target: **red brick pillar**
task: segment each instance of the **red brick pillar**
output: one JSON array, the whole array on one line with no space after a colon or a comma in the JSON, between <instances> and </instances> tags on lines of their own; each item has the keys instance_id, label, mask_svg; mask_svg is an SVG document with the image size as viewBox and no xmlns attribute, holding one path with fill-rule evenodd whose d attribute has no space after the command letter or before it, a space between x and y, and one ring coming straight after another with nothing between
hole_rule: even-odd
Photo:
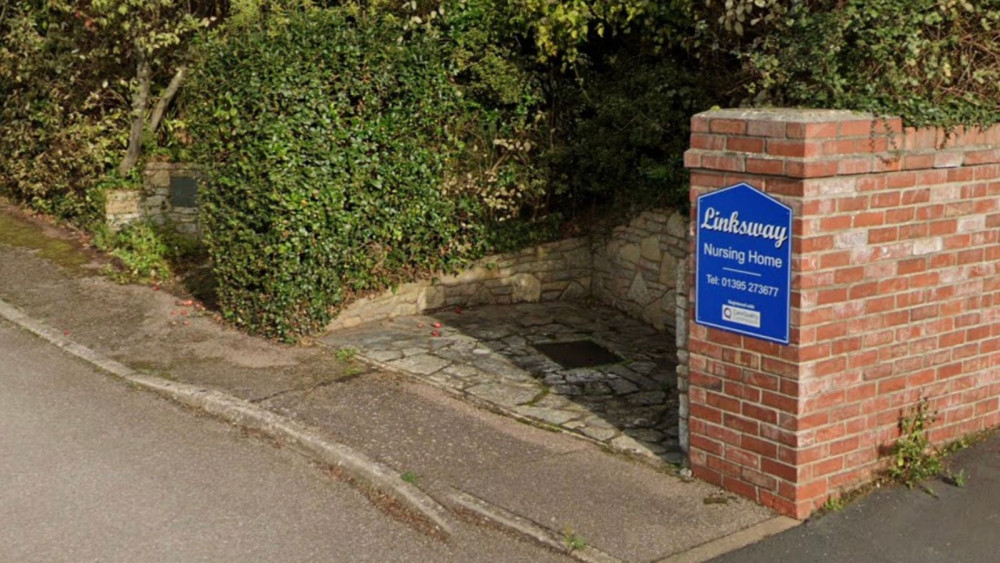
<instances>
[{"instance_id":1,"label":"red brick pillar","mask_svg":"<svg viewBox=\"0 0 1000 563\"><path fill-rule=\"evenodd\" d=\"M789 515L804 519L830 496L870 480L897 436L900 416L924 398L938 415L931 437L939 442L998 424L1000 403L1000 284L997 280L1000 179L1000 129L958 131L948 139L941 130L903 130L899 119L880 119L845 111L771 110L721 110L695 115L686 165L691 169L692 201L699 195L745 181L794 209L790 345L782 345L689 322L689 402L690 462L695 475Z\"/></svg>"}]
</instances>

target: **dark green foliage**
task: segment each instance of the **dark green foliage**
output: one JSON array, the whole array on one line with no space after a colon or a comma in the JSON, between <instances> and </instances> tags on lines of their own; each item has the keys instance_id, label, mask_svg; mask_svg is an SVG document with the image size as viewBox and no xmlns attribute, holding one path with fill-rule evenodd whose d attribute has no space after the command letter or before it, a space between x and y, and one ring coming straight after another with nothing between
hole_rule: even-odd
<instances>
[{"instance_id":1,"label":"dark green foliage","mask_svg":"<svg viewBox=\"0 0 1000 563\"><path fill-rule=\"evenodd\" d=\"M562 148L552 152L555 169L565 172L566 196L583 205L595 205L623 212L631 212L656 206L687 206L687 174L683 164L683 152L688 147L690 116L707 108L708 96L696 83L689 71L671 57L638 53L627 44L604 56L605 64L581 72L581 80L564 88L570 102L565 104L567 138Z\"/></svg>"},{"instance_id":2,"label":"dark green foliage","mask_svg":"<svg viewBox=\"0 0 1000 563\"><path fill-rule=\"evenodd\" d=\"M117 157L113 152L122 147L121 138L127 123L121 110L112 104L103 104L93 92L102 91L110 95L124 95L127 91L114 82L123 75L110 68L109 62L81 56L79 52L91 49L98 42L82 18L74 17L71 9L58 3L38 2L10 3L0 0L0 113L0 192L44 212L68 218L93 217L97 212L97 196L91 192L109 164ZM102 80L112 80L105 90L102 86Z\"/></svg>"},{"instance_id":3,"label":"dark green foliage","mask_svg":"<svg viewBox=\"0 0 1000 563\"><path fill-rule=\"evenodd\" d=\"M439 44L417 34L406 39L401 25L390 16L349 17L341 10L315 10L217 36L202 47L203 56L186 94L198 158L209 178L203 193L203 216L218 280L220 306L231 321L254 332L290 339L323 326L346 294L391 285L418 271L443 269L478 252L477 204L466 197L443 197L445 165L459 153L451 126L466 107L457 88L450 83Z\"/></svg>"},{"instance_id":4,"label":"dark green foliage","mask_svg":"<svg viewBox=\"0 0 1000 563\"><path fill-rule=\"evenodd\" d=\"M963 0L872 0L767 2L768 8L748 12L741 34L706 27L711 38L698 47L713 46L735 56L727 63L715 58L707 72L720 73L727 65L738 78L735 102L758 105L801 106L859 110L903 117L907 125L927 125L992 124L1000 120L1000 33L1000 7L994 2L967 2ZM736 7L749 5L753 0L737 0ZM711 24L714 13L702 15ZM735 21L730 9L727 21Z\"/></svg>"}]
</instances>

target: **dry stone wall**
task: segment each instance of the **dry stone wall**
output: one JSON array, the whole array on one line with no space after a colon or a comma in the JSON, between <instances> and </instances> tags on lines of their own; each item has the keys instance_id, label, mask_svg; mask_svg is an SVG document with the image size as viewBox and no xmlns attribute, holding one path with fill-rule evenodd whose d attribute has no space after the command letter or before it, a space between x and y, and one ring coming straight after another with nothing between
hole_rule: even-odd
<instances>
[{"instance_id":1,"label":"dry stone wall","mask_svg":"<svg viewBox=\"0 0 1000 563\"><path fill-rule=\"evenodd\" d=\"M339 314L328 328L333 329L400 316L412 315L437 309L488 304L503 304L581 299L590 295L593 269L589 241L585 238L574 238L533 247L514 253L491 256L480 260L472 267L458 274L406 284L382 294L355 301Z\"/></svg>"},{"instance_id":2,"label":"dry stone wall","mask_svg":"<svg viewBox=\"0 0 1000 563\"><path fill-rule=\"evenodd\" d=\"M678 269L687 259L689 247L686 235L688 218L679 212L670 210L651 210L642 213L628 224L615 228L608 239L595 242L593 296L599 300L648 323L659 329L676 333L676 290Z\"/></svg>"},{"instance_id":3,"label":"dry stone wall","mask_svg":"<svg viewBox=\"0 0 1000 563\"><path fill-rule=\"evenodd\" d=\"M116 231L133 222L140 220L143 216L141 206L141 194L133 190L109 190L105 195L105 220L109 228Z\"/></svg>"},{"instance_id":4,"label":"dry stone wall","mask_svg":"<svg viewBox=\"0 0 1000 563\"><path fill-rule=\"evenodd\" d=\"M200 236L199 210L197 206L196 185L198 171L190 165L182 163L158 162L149 162L143 170L143 182L141 191L129 190L111 190L106 194L105 209L106 222L111 229L118 230L128 224L145 218L156 225L165 226L178 233L193 236Z\"/></svg>"},{"instance_id":5,"label":"dry stone wall","mask_svg":"<svg viewBox=\"0 0 1000 563\"><path fill-rule=\"evenodd\" d=\"M328 328L333 329L438 309L475 305L574 300L593 298L612 306L659 329L675 334L678 299L676 289L679 275L686 262L690 245L687 239L687 218L679 212L668 210L652 210L642 214L628 224L615 229L610 235L599 239L581 237L545 244L515 253L493 256L480 260L472 267L456 275L407 284L377 296L361 299L348 306Z\"/></svg>"}]
</instances>

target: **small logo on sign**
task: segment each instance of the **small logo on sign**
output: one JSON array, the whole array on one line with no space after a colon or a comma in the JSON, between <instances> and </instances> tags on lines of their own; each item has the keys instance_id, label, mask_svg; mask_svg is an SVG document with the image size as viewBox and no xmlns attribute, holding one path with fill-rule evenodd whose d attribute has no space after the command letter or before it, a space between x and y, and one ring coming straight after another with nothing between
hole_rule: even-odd
<instances>
[{"instance_id":1,"label":"small logo on sign","mask_svg":"<svg viewBox=\"0 0 1000 563\"><path fill-rule=\"evenodd\" d=\"M757 328L761 327L761 316L760 312L729 305L723 305L722 310L723 319L734 323Z\"/></svg>"}]
</instances>

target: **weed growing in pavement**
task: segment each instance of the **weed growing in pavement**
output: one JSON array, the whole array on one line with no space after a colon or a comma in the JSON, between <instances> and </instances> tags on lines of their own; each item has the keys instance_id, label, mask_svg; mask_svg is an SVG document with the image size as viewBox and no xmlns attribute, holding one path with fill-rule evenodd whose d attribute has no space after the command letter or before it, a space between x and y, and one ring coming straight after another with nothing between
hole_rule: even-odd
<instances>
[{"instance_id":1,"label":"weed growing in pavement","mask_svg":"<svg viewBox=\"0 0 1000 563\"><path fill-rule=\"evenodd\" d=\"M533 406L537 405L540 401L550 394L551 390L548 385L542 385L541 389L538 394L531 399L531 400L524 404L526 406Z\"/></svg>"},{"instance_id":2,"label":"weed growing in pavement","mask_svg":"<svg viewBox=\"0 0 1000 563\"><path fill-rule=\"evenodd\" d=\"M845 498L841 496L831 496L826 501L821 508L821 511L825 513L838 512L842 510L847 506L847 502Z\"/></svg>"},{"instance_id":3,"label":"weed growing in pavement","mask_svg":"<svg viewBox=\"0 0 1000 563\"><path fill-rule=\"evenodd\" d=\"M357 350L353 348L345 347L337 350L335 355L338 360L346 362L354 359L357 354Z\"/></svg>"},{"instance_id":4,"label":"weed growing in pavement","mask_svg":"<svg viewBox=\"0 0 1000 563\"><path fill-rule=\"evenodd\" d=\"M703 498L703 504L708 505L715 505L728 504L730 499L725 493L713 493Z\"/></svg>"},{"instance_id":5,"label":"weed growing in pavement","mask_svg":"<svg viewBox=\"0 0 1000 563\"><path fill-rule=\"evenodd\" d=\"M585 539L574 531L573 527L566 526L563 531L563 543L569 551L575 551L582 550L587 547L587 543Z\"/></svg>"},{"instance_id":6,"label":"weed growing in pavement","mask_svg":"<svg viewBox=\"0 0 1000 563\"><path fill-rule=\"evenodd\" d=\"M169 249L150 222L138 222L126 226L117 232L104 229L95 236L95 243L98 248L109 253L114 260L114 265L107 268L105 273L113 280L119 283L148 283L168 279L171 275L171 270L166 258Z\"/></svg>"},{"instance_id":7,"label":"weed growing in pavement","mask_svg":"<svg viewBox=\"0 0 1000 563\"><path fill-rule=\"evenodd\" d=\"M919 402L910 414L902 417L899 424L900 436L893 447L893 457L888 475L894 480L911 488L933 477L940 475L944 469L941 451L931 445L927 436L927 429L937 418L929 412L927 402L925 398ZM924 490L933 495L933 490L923 484Z\"/></svg>"},{"instance_id":8,"label":"weed growing in pavement","mask_svg":"<svg viewBox=\"0 0 1000 563\"><path fill-rule=\"evenodd\" d=\"M960 470L956 473L949 470L944 478L946 482L956 487L961 488L965 486L967 482L967 475L964 470Z\"/></svg>"},{"instance_id":9,"label":"weed growing in pavement","mask_svg":"<svg viewBox=\"0 0 1000 563\"><path fill-rule=\"evenodd\" d=\"M400 477L404 482L411 484L415 484L417 480L417 475L411 471L407 471L402 473Z\"/></svg>"}]
</instances>

